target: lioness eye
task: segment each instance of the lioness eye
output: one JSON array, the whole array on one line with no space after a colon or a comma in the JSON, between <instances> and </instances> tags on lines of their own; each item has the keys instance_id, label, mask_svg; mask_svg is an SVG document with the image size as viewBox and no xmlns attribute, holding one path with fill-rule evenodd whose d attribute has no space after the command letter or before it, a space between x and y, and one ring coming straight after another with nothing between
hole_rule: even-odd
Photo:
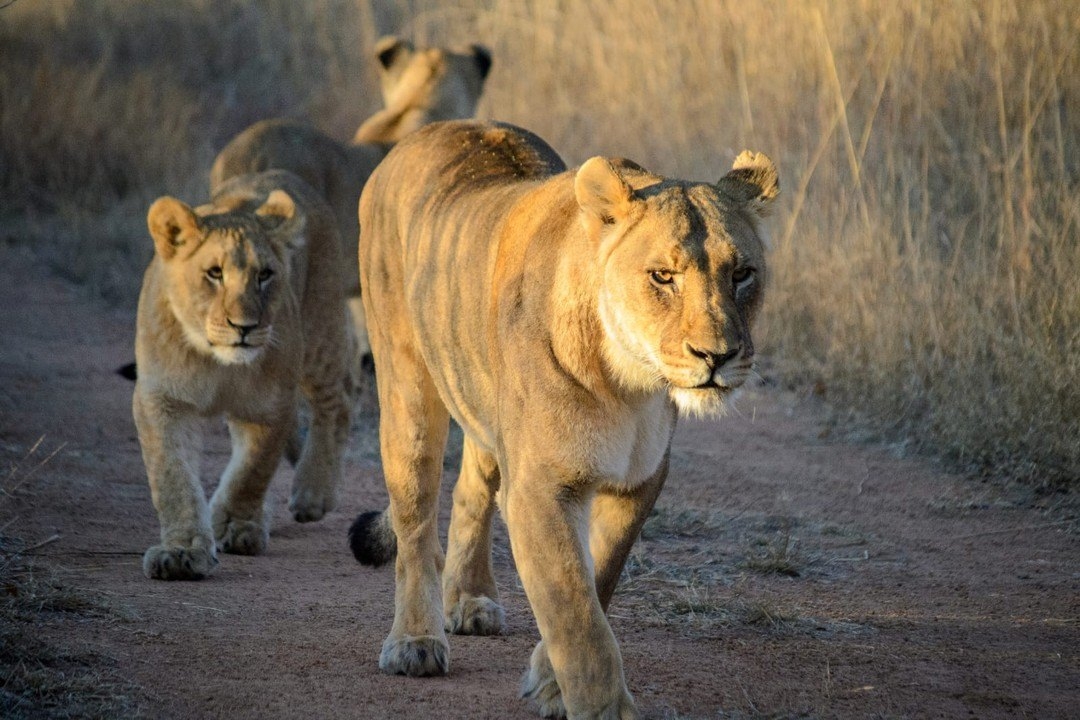
<instances>
[{"instance_id":1,"label":"lioness eye","mask_svg":"<svg viewBox=\"0 0 1080 720\"><path fill-rule=\"evenodd\" d=\"M274 273L270 268L265 268L258 273L258 279L260 283L265 282L271 278Z\"/></svg>"},{"instance_id":2,"label":"lioness eye","mask_svg":"<svg viewBox=\"0 0 1080 720\"><path fill-rule=\"evenodd\" d=\"M735 270L732 275L733 282L737 285L742 285L752 277L754 273L753 268L743 267Z\"/></svg>"},{"instance_id":3,"label":"lioness eye","mask_svg":"<svg viewBox=\"0 0 1080 720\"><path fill-rule=\"evenodd\" d=\"M673 283L673 275L670 271L662 270L655 270L650 272L650 277L653 282L659 285L667 285Z\"/></svg>"},{"instance_id":4,"label":"lioness eye","mask_svg":"<svg viewBox=\"0 0 1080 720\"><path fill-rule=\"evenodd\" d=\"M223 275L221 267L217 266L214 266L206 270L206 276L211 280L217 281L222 279Z\"/></svg>"}]
</instances>

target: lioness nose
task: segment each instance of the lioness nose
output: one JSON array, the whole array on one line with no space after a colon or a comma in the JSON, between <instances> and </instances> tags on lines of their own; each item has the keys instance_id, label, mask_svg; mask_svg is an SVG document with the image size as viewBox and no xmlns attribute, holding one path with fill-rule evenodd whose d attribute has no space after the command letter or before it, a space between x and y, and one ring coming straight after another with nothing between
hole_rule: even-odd
<instances>
[{"instance_id":1,"label":"lioness nose","mask_svg":"<svg viewBox=\"0 0 1080 720\"><path fill-rule=\"evenodd\" d=\"M231 319L227 319L228 325L237 331L243 339L246 335L257 327L257 323L243 324L245 323L234 323Z\"/></svg>"},{"instance_id":2,"label":"lioness nose","mask_svg":"<svg viewBox=\"0 0 1080 720\"><path fill-rule=\"evenodd\" d=\"M686 346L689 353L704 360L708 367L713 368L717 368L723 365L730 360L738 355L740 351L740 347L735 347L725 352L719 353L711 351L699 349L688 343Z\"/></svg>"}]
</instances>

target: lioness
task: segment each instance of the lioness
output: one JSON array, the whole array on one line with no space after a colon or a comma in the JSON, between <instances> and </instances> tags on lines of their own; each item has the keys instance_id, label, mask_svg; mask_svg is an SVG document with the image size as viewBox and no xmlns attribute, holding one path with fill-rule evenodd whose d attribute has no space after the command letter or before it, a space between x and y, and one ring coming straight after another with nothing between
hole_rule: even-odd
<instances>
[{"instance_id":1,"label":"lioness","mask_svg":"<svg viewBox=\"0 0 1080 720\"><path fill-rule=\"evenodd\" d=\"M357 269L351 260L356 257L358 236L357 203L365 181L393 144L418 128L433 121L472 117L492 62L488 49L476 44L461 49L415 48L412 43L396 37L383 37L375 47L385 108L362 123L350 143L341 143L309 125L285 119L261 121L247 128L227 144L216 158L211 171L211 193L216 192L223 182L237 175L279 168L295 173L324 196L336 215L346 261L341 268L349 296L355 298L360 292ZM367 346L361 306L357 300L349 300L360 343Z\"/></svg>"},{"instance_id":2,"label":"lioness","mask_svg":"<svg viewBox=\"0 0 1080 720\"><path fill-rule=\"evenodd\" d=\"M133 411L153 499L161 525L161 543L146 550L142 566L147 577L167 580L203 578L217 565L216 549L239 554L259 554L267 544L266 489L295 426L299 391L312 407L310 429L297 464L290 509L298 522L318 520L333 507L349 420L346 325L340 244L331 212L315 191L294 175L278 171L238 178L222 187L211 204L193 208L170 196L157 199L148 210L148 224L156 252L145 274L138 307L135 348L138 371L133 400ZM204 416L226 416L234 453L208 506L198 477Z\"/></svg>"},{"instance_id":3,"label":"lioness","mask_svg":"<svg viewBox=\"0 0 1080 720\"><path fill-rule=\"evenodd\" d=\"M505 516L516 564L542 635L523 683L523 694L538 701L542 715L578 718L637 718L613 635L604 615L629 550L664 482L676 414L714 414L751 373L754 351L750 328L762 300L766 274L760 219L779 190L776 169L762 154L743 152L716 185L661 178L628 161L595 157L569 172L549 145L527 131L509 125L460 121L432 125L401 141L375 171L360 198L360 266L380 403L382 460L390 499L389 516L361 515L351 530L353 550L363 562L389 559L396 535L396 612L378 663L385 672L421 676L448 672L447 631L471 634L499 633L504 623L490 562L490 522L496 500ZM438 540L436 506L449 415L465 430L463 461L456 487L445 560Z\"/></svg>"}]
</instances>

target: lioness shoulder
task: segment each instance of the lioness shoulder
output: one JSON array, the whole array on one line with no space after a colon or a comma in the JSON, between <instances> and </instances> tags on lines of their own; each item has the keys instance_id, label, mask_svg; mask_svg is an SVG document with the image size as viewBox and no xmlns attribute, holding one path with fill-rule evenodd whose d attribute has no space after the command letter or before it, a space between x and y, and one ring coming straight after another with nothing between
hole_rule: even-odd
<instances>
[{"instance_id":1,"label":"lioness shoulder","mask_svg":"<svg viewBox=\"0 0 1080 720\"><path fill-rule=\"evenodd\" d=\"M503 613L491 569L491 520L497 504L506 520L515 562L541 633L521 689L548 716L637 718L623 675L620 652L604 614L629 551L666 478L671 437L678 414L716 414L752 373L755 355L752 328L762 302L767 276L762 217L779 190L775 166L761 153L744 152L718 182L690 182L658 176L627 160L596 157L569 171L545 142L525 130L498 123L447 122L422 129L397 145L375 171L360 198L360 271L380 399L383 470L391 500L388 514L360 517L350 532L357 558L379 562L397 551L395 619L378 660L383 671L411 675L444 674L450 666L445 632L488 634L504 630ZM462 465L456 486L445 559L438 539L436 509L443 451L450 416L466 431Z\"/></svg>"},{"instance_id":2,"label":"lioness shoulder","mask_svg":"<svg viewBox=\"0 0 1080 720\"><path fill-rule=\"evenodd\" d=\"M346 330L340 244L330 210L315 191L290 173L277 171L237 178L222 186L211 202L194 208L170 196L157 199L147 214L156 252L144 276L136 322L136 359L138 370L132 405L153 501L161 523L161 540L144 555L144 572L153 579L191 579L205 576L217 563L217 550L246 554L260 553L267 543L268 525L264 504L267 485L296 427L298 397L302 391L311 407L311 425L297 465L290 507L297 521L317 520L334 507L349 416ZM203 416L225 415L233 441L233 456L209 504L202 493L198 471Z\"/></svg>"}]
</instances>

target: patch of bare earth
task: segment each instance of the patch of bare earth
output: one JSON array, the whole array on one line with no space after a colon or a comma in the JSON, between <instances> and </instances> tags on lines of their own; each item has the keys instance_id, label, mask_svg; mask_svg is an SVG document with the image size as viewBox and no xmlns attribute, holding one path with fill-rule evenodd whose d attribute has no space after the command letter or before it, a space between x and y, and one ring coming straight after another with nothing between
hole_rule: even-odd
<instances>
[{"instance_id":1,"label":"patch of bare earth","mask_svg":"<svg viewBox=\"0 0 1080 720\"><path fill-rule=\"evenodd\" d=\"M925 461L899 458L886 447L844 444L825 438L823 412L778 390L762 388L744 394L736 413L718 422L682 422L676 435L670 479L630 561L609 614L622 649L629 685L647 718L866 717L1066 718L1080 708L1080 535L1075 514L1049 500L943 473ZM0 654L6 693L20 692L5 708L11 717L142 716L158 718L533 718L515 691L537 634L500 529L495 560L509 620L509 634L491 638L451 637L451 675L436 679L391 678L378 672L377 655L392 618L393 571L362 568L347 554L345 531L355 513L385 504L373 414L356 418L340 508L320 524L296 525L284 512L291 470L282 467L272 487L275 521L268 553L257 558L225 556L211 579L193 583L151 582L140 573L140 553L156 540L157 528L130 412L131 385L113 372L132 357L133 310L103 310L11 248L0 253L0 477L7 478L0 506L0 535L33 546L32 560L56 587L89 600L90 605L3 616L5 637L30 633L35 642ZM51 706L56 697L7 684L14 670L43 668L58 657L60 682L70 680L64 707ZM209 487L228 459L223 427L213 422L203 469ZM445 501L456 469L448 463Z\"/></svg>"}]
</instances>

